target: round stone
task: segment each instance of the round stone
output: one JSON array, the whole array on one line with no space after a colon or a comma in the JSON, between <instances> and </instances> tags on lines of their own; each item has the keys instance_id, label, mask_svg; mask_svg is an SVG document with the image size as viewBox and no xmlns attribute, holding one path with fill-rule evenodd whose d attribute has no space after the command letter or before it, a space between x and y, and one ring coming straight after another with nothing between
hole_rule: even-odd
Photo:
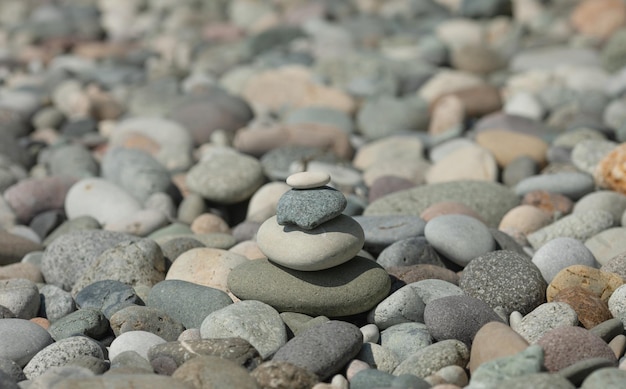
<instances>
[{"instance_id":1,"label":"round stone","mask_svg":"<svg viewBox=\"0 0 626 389\"><path fill-rule=\"evenodd\" d=\"M305 230L295 226L281 226L277 221L277 217L272 217L262 224L257 233L257 240L260 250L273 262L291 269L303 271L316 271L338 266L356 256L363 246L365 238L363 230L359 224L348 216L341 215L311 230Z\"/></svg>"},{"instance_id":2,"label":"round stone","mask_svg":"<svg viewBox=\"0 0 626 389\"><path fill-rule=\"evenodd\" d=\"M324 186L330 182L330 175L324 172L301 172L290 175L286 180L286 183L290 186L295 189L308 189L320 187Z\"/></svg>"},{"instance_id":3,"label":"round stone","mask_svg":"<svg viewBox=\"0 0 626 389\"><path fill-rule=\"evenodd\" d=\"M583 243L576 239L565 237L558 237L548 242L536 251L532 258L532 262L539 268L546 282L550 283L559 271L571 265L584 265L596 268L597 264L594 255Z\"/></svg>"}]
</instances>

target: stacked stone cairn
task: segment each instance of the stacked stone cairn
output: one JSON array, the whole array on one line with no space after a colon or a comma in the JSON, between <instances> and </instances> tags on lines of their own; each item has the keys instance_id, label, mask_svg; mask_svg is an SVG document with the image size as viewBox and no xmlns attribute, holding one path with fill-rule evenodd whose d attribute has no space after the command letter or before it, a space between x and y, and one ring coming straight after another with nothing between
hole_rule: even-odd
<instances>
[{"instance_id":1,"label":"stacked stone cairn","mask_svg":"<svg viewBox=\"0 0 626 389\"><path fill-rule=\"evenodd\" d=\"M346 316L367 311L387 296L390 289L390 280L386 271L372 260L358 255L364 244L364 233L359 223L349 216L342 214L348 202L341 192L328 186L330 175L319 172L301 172L289 176L286 181L292 188L279 199L276 215L265 221L258 230L256 243L269 260L258 260L236 267L229 277L229 288L239 299L256 299L273 306L280 312L291 311L315 315Z\"/></svg>"}]
</instances>

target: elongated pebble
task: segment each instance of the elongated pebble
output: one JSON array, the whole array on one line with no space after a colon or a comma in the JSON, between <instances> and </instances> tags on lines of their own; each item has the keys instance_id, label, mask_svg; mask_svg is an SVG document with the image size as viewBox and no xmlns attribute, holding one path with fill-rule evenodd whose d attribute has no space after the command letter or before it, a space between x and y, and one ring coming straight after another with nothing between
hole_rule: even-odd
<instances>
[{"instance_id":1,"label":"elongated pebble","mask_svg":"<svg viewBox=\"0 0 626 389\"><path fill-rule=\"evenodd\" d=\"M325 185L330 182L330 175L324 172L318 171L312 172L307 171L303 172L295 173L286 178L286 183L294 189L308 189L320 187Z\"/></svg>"}]
</instances>

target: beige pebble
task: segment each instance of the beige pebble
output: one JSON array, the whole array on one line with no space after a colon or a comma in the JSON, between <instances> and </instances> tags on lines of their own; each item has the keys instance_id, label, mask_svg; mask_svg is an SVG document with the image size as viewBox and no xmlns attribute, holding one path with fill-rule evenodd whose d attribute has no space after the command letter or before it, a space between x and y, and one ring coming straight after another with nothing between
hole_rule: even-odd
<instances>
[{"instance_id":1,"label":"beige pebble","mask_svg":"<svg viewBox=\"0 0 626 389\"><path fill-rule=\"evenodd\" d=\"M626 348L626 338L623 334L619 334L611 340L608 344L610 348L611 348L615 355L618 359L622 357Z\"/></svg>"},{"instance_id":2,"label":"beige pebble","mask_svg":"<svg viewBox=\"0 0 626 389\"><path fill-rule=\"evenodd\" d=\"M234 246L229 249L228 251L245 257L251 260L256 259L261 259L266 257L260 250L256 241L249 240L243 241L238 243Z\"/></svg>"},{"instance_id":3,"label":"beige pebble","mask_svg":"<svg viewBox=\"0 0 626 389\"><path fill-rule=\"evenodd\" d=\"M252 196L249 202L246 218L246 220L261 223L276 214L276 207L279 200L282 195L292 188L284 182L270 182L259 188Z\"/></svg>"},{"instance_id":4,"label":"beige pebble","mask_svg":"<svg viewBox=\"0 0 626 389\"><path fill-rule=\"evenodd\" d=\"M510 131L494 129L480 132L476 136L476 143L488 150L493 154L499 166L505 167L518 157L527 156L531 158L541 166L546 165L546 155L548 148L548 144L540 138L536 136Z\"/></svg>"},{"instance_id":5,"label":"beige pebble","mask_svg":"<svg viewBox=\"0 0 626 389\"><path fill-rule=\"evenodd\" d=\"M346 377L349 381L359 372L363 370L366 370L371 368L366 362L356 359L354 359L347 364L346 369Z\"/></svg>"},{"instance_id":6,"label":"beige pebble","mask_svg":"<svg viewBox=\"0 0 626 389\"><path fill-rule=\"evenodd\" d=\"M449 94L437 100L433 107L429 126L428 133L433 136L445 133L451 130L457 129L462 127L465 116L464 107L460 98L453 94Z\"/></svg>"},{"instance_id":7,"label":"beige pebble","mask_svg":"<svg viewBox=\"0 0 626 389\"><path fill-rule=\"evenodd\" d=\"M0 280L7 279L16 279L14 278L27 279L36 283L40 283L44 282L42 273L40 268L32 263L22 262L10 264L4 266L0 266Z\"/></svg>"},{"instance_id":8,"label":"beige pebble","mask_svg":"<svg viewBox=\"0 0 626 389\"><path fill-rule=\"evenodd\" d=\"M558 292L569 287L579 286L589 290L606 302L614 291L620 286L624 284L624 280L617 274L603 271L592 267L581 265L572 265L561 270L552 280L548 286L546 293L547 302L551 302Z\"/></svg>"},{"instance_id":9,"label":"beige pebble","mask_svg":"<svg viewBox=\"0 0 626 389\"><path fill-rule=\"evenodd\" d=\"M475 180L496 182L498 171L496 162L493 156L488 150L476 145L470 145L456 150L447 155L435 163L426 174L426 182L429 184L462 180Z\"/></svg>"},{"instance_id":10,"label":"beige pebble","mask_svg":"<svg viewBox=\"0 0 626 389\"><path fill-rule=\"evenodd\" d=\"M196 234L204 234L220 232L221 233L230 233L230 228L226 222L220 217L216 215L209 213L204 213L195 218L192 223L190 227L192 231Z\"/></svg>"},{"instance_id":11,"label":"beige pebble","mask_svg":"<svg viewBox=\"0 0 626 389\"><path fill-rule=\"evenodd\" d=\"M517 231L525 235L535 231L551 223L552 219L551 215L532 205L520 205L507 212L502 218L498 228L503 231L510 229Z\"/></svg>"},{"instance_id":12,"label":"beige pebble","mask_svg":"<svg viewBox=\"0 0 626 389\"><path fill-rule=\"evenodd\" d=\"M324 172L311 172L305 171L303 172L295 173L286 178L286 184L295 189L309 189L321 187L328 184L330 181L330 175Z\"/></svg>"},{"instance_id":13,"label":"beige pebble","mask_svg":"<svg viewBox=\"0 0 626 389\"><path fill-rule=\"evenodd\" d=\"M522 336L517 333L507 325L499 322L491 322L484 325L476 334L472 344L469 366L470 372L473 372L484 363L498 358L516 354L524 350L528 347L528 343Z\"/></svg>"}]
</instances>

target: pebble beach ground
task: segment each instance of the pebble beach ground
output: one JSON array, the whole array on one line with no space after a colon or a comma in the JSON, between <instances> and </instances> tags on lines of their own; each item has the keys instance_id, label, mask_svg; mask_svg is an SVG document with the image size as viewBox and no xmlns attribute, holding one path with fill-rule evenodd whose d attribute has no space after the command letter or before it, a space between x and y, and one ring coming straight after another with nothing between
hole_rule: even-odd
<instances>
[{"instance_id":1,"label":"pebble beach ground","mask_svg":"<svg viewBox=\"0 0 626 389\"><path fill-rule=\"evenodd\" d=\"M626 376L626 0L0 0L0 388L62 389L261 388L266 389L489 388L625 388Z\"/></svg>"}]
</instances>

